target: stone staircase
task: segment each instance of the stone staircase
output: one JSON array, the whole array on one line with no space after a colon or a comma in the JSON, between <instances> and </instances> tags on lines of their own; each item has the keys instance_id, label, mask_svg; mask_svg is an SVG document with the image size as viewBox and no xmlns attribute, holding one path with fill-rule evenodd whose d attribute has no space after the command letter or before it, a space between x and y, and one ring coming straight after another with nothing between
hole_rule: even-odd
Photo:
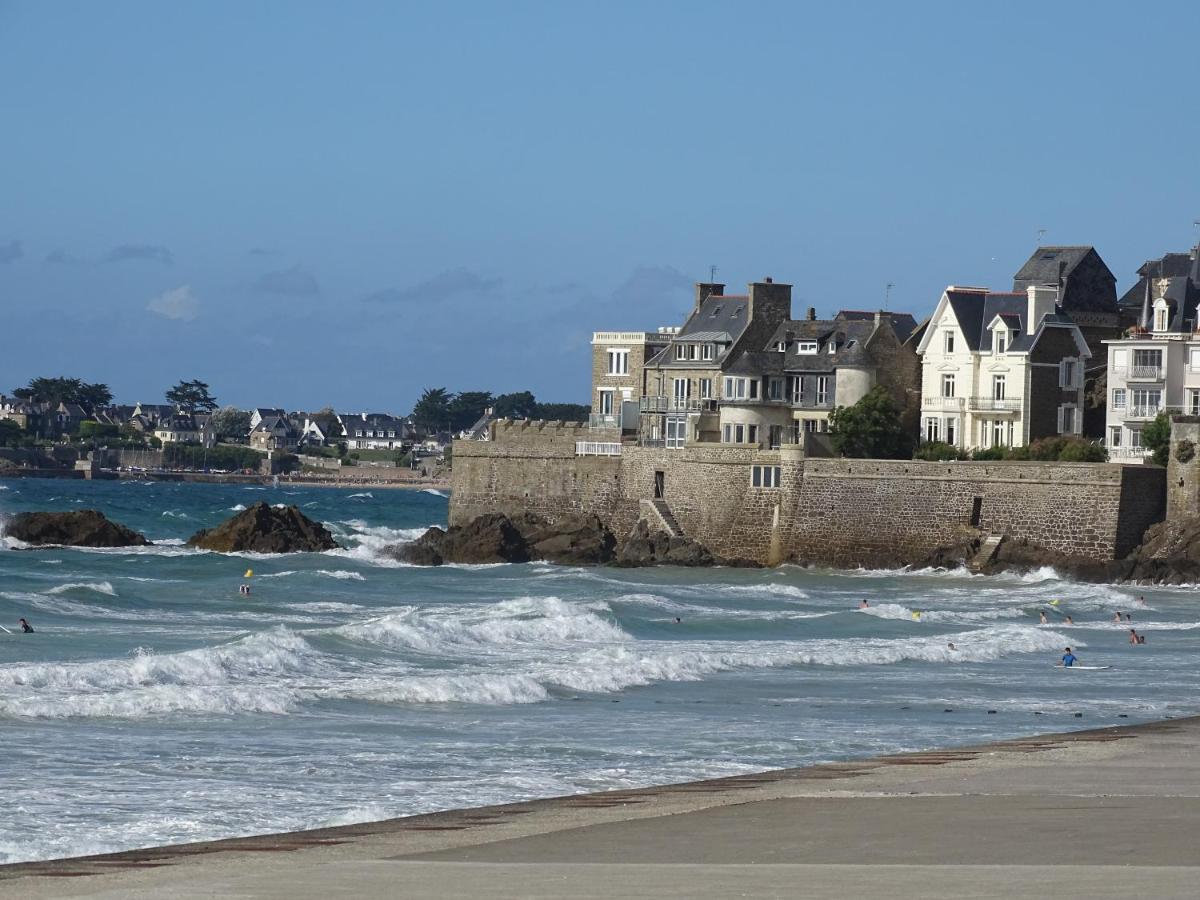
<instances>
[{"instance_id":1,"label":"stone staircase","mask_svg":"<svg viewBox=\"0 0 1200 900\"><path fill-rule=\"evenodd\" d=\"M969 564L969 568L976 571L982 568L992 561L1004 537L998 534L989 534L983 540L979 549Z\"/></svg>"},{"instance_id":2,"label":"stone staircase","mask_svg":"<svg viewBox=\"0 0 1200 900\"><path fill-rule=\"evenodd\" d=\"M642 500L640 504L641 518L647 521L652 530L660 531L672 536L683 536L683 532L665 500L660 499Z\"/></svg>"}]
</instances>

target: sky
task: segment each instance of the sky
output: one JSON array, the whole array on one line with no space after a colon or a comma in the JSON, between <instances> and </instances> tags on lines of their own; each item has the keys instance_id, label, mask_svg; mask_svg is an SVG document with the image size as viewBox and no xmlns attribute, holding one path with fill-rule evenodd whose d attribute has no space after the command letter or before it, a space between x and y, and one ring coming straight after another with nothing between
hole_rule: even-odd
<instances>
[{"instance_id":1,"label":"sky","mask_svg":"<svg viewBox=\"0 0 1200 900\"><path fill-rule=\"evenodd\" d=\"M731 292L765 276L794 285L793 311L889 308L927 316L947 283L1011 288L1012 275L1039 244L1094 244L1125 289L1142 261L1200 241L1199 5L1192 2L989 3L545 2L13 2L0 1L0 393L43 375L107 382L121 402L157 402L176 380L205 380L222 404L407 412L423 389L532 391L544 402L588 402L591 331L681 324L712 265Z\"/></svg>"}]
</instances>

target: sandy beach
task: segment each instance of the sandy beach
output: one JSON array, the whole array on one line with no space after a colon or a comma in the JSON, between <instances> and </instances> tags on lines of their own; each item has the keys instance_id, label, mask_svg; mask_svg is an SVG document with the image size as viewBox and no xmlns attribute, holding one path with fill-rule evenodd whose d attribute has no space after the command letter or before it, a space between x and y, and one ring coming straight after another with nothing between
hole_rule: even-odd
<instances>
[{"instance_id":1,"label":"sandy beach","mask_svg":"<svg viewBox=\"0 0 1200 900\"><path fill-rule=\"evenodd\" d=\"M0 867L0 897L437 897L441 898L662 897L838 897L853 896L946 898L1033 896L1112 898L1133 896L1194 897L1200 869L1196 840L1200 830L1200 723L1200 717L869 759L708 781L445 812L368 824Z\"/></svg>"}]
</instances>

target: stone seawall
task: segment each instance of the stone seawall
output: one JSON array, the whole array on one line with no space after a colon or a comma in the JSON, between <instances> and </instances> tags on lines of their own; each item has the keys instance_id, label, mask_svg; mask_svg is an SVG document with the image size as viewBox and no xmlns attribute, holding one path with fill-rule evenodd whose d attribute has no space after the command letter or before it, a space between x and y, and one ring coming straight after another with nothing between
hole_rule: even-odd
<instances>
[{"instance_id":1,"label":"stone seawall","mask_svg":"<svg viewBox=\"0 0 1200 900\"><path fill-rule=\"evenodd\" d=\"M594 512L622 539L636 523L641 501L662 496L683 532L720 556L774 564L790 559L842 566L897 566L919 561L936 549L974 535L1005 535L1050 550L1101 561L1122 558L1137 546L1146 528L1164 518L1165 471L1153 467L1106 464L1019 462L933 462L806 458L798 447L772 451L717 445L667 450L624 445L616 456L575 455L577 442L606 440L585 427L545 423L498 423L491 441L455 443L450 522L458 525L486 512L535 512L552 520L566 512ZM770 473L771 486L755 486L754 467Z\"/></svg>"}]
</instances>

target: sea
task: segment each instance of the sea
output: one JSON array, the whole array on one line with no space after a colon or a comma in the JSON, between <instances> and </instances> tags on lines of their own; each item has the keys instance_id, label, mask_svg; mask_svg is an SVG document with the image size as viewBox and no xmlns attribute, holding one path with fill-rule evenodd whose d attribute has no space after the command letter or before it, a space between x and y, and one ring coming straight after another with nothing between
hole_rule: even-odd
<instances>
[{"instance_id":1,"label":"sea","mask_svg":"<svg viewBox=\"0 0 1200 900\"><path fill-rule=\"evenodd\" d=\"M379 551L447 521L448 497L436 491L127 482L0 480L0 520L23 510L95 509L148 535L154 547L115 550L25 549L6 538L0 551L0 863L45 859L199 840L361 822L409 814L558 795L667 783L1048 732L1123 724L1200 713L1200 599L1194 589L1073 584L1047 569L1024 575L972 576L959 571L838 571L785 566L771 570L574 568L540 564L422 568L400 565ZM258 501L292 505L328 526L345 549L316 554L227 555L185 548L186 537ZM1083 663L1111 669L1068 672L1054 666L1069 645ZM1143 645L1128 644L1130 626L1147 636ZM28 618L36 632L20 634L19 617Z\"/></svg>"}]
</instances>

